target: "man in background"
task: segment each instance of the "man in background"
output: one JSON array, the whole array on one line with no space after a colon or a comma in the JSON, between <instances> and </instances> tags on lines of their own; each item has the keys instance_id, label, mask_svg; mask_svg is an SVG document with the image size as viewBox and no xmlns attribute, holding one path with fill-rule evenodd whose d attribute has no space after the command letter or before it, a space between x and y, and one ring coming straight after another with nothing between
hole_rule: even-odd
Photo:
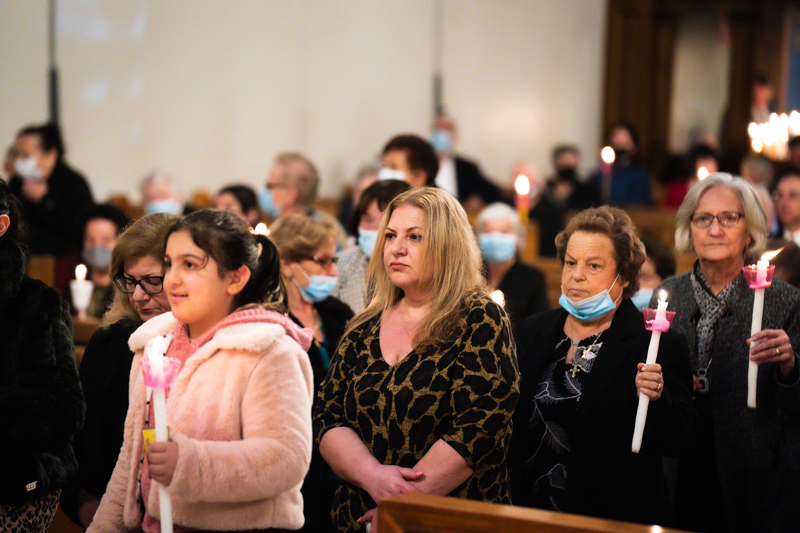
<instances>
[{"instance_id":1,"label":"man in background","mask_svg":"<svg viewBox=\"0 0 800 533\"><path fill-rule=\"evenodd\" d=\"M467 210L476 211L486 205L499 199L499 188L486 179L477 165L473 162L455 153L454 148L457 139L455 123L452 119L446 116L440 116L435 119L433 124L431 142L437 153L439 160L439 169L435 179L436 185L449 192L461 202Z\"/></svg>"}]
</instances>

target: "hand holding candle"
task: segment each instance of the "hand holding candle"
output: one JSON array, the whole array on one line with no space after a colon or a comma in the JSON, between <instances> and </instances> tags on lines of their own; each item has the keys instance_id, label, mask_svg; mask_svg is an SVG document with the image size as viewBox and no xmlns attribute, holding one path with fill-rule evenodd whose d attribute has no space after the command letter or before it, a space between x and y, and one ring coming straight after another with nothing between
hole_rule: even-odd
<instances>
[{"instance_id":1,"label":"hand holding candle","mask_svg":"<svg viewBox=\"0 0 800 533\"><path fill-rule=\"evenodd\" d=\"M662 290L659 295L657 310L647 308L643 310L644 312L645 328L652 332L645 365L650 365L655 364L659 346L661 333L668 331L675 314L666 310L668 305L666 292ZM644 394L640 394L632 443L632 452L637 453L640 451L647 414L650 398Z\"/></svg>"},{"instance_id":2,"label":"hand holding candle","mask_svg":"<svg viewBox=\"0 0 800 533\"><path fill-rule=\"evenodd\" d=\"M172 335L156 337L149 346L147 356L143 358L142 362L145 384L153 389L153 408L157 442L168 442L168 436L165 389L170 387L180 370L180 361L164 356L172 340ZM161 523L161 532L166 533L172 533L173 527L171 502L169 494L165 486L159 483L159 496Z\"/></svg>"},{"instance_id":3,"label":"hand holding candle","mask_svg":"<svg viewBox=\"0 0 800 533\"><path fill-rule=\"evenodd\" d=\"M765 253L758 262L757 265L749 265L742 268L749 287L755 291L754 298L753 312L751 326L751 337L762 329L762 321L765 289L771 285L775 266L769 264L769 260L776 256L781 250ZM748 393L747 402L749 408L756 408L756 399L758 364L751 360L748 360Z\"/></svg>"}]
</instances>

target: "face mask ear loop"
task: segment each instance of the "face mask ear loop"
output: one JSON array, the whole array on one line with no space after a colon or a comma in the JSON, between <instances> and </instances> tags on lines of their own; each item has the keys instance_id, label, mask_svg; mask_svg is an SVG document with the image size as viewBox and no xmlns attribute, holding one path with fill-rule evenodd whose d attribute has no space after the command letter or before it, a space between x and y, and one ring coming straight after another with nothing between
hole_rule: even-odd
<instances>
[{"instance_id":1,"label":"face mask ear loop","mask_svg":"<svg viewBox=\"0 0 800 533\"><path fill-rule=\"evenodd\" d=\"M299 264L299 262L294 262L294 265L303 273L306 278L309 285L310 287L310 277L307 273Z\"/></svg>"}]
</instances>

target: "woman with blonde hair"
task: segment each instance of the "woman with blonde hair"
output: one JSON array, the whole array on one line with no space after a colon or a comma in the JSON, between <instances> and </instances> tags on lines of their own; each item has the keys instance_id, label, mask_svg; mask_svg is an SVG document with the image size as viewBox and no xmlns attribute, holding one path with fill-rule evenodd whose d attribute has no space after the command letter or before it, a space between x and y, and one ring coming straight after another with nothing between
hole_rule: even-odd
<instances>
[{"instance_id":1,"label":"woman with blonde hair","mask_svg":"<svg viewBox=\"0 0 800 533\"><path fill-rule=\"evenodd\" d=\"M86 423L75 439L74 445L79 464L79 477L62 495L62 507L72 520L83 527L88 527L105 491L123 442L123 428L128 406L128 383L133 354L128 345L129 336L148 319L171 310L163 287L163 248L167 229L181 217L165 213L156 213L144 216L133 223L120 235L112 253L109 270L114 281L114 296L111 306L102 319L101 326L90 339L81 362L80 375L87 405Z\"/></svg>"},{"instance_id":2,"label":"woman with blonde hair","mask_svg":"<svg viewBox=\"0 0 800 533\"><path fill-rule=\"evenodd\" d=\"M314 426L322 455L341 479L331 512L338 531L364 531L377 503L389 496L407 492L422 492L510 504L508 476L505 459L510 433L510 421L518 396L518 371L509 320L503 309L486 296L486 286L482 276L480 249L462 206L449 194L434 188L413 189L393 198L383 216L368 271L375 293L368 307L350 322L319 393Z\"/></svg>"}]
</instances>

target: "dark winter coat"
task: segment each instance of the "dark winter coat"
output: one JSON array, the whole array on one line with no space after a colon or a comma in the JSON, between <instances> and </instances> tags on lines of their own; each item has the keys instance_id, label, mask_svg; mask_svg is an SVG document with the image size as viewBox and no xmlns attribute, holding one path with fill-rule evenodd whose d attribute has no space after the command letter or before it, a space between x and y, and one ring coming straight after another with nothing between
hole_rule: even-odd
<instances>
[{"instance_id":1,"label":"dark winter coat","mask_svg":"<svg viewBox=\"0 0 800 533\"><path fill-rule=\"evenodd\" d=\"M637 454L630 452L638 403L635 381L638 363L645 361L651 335L645 328L643 315L626 297L620 304L609 327L603 334L603 343L589 379L585 384L569 437L571 443L565 512L642 523L668 523L670 519L668 492L662 468L662 456L678 454L697 420L691 401L691 370L687 345L683 336L671 331L662 333L657 361L662 367L664 387L662 398L650 403L641 451ZM563 328L568 315L564 309L553 309L528 318L518 328L518 353L521 375L520 400L515 411L512 442L508 460L512 486L512 500L515 505L530 505L527 496L534 481L528 476L526 462L540 443L533 438L530 423L537 388L553 359L553 349L564 336Z\"/></svg>"},{"instance_id":2,"label":"dark winter coat","mask_svg":"<svg viewBox=\"0 0 800 533\"><path fill-rule=\"evenodd\" d=\"M800 361L800 291L781 280L774 279L771 286L765 290L762 329L783 329L789 337L796 357L795 370L788 380L782 377L775 363L761 364L758 371L757 405L755 409L747 407L748 340L751 329L754 291L742 280L732 298L734 302L717 323L711 352L712 362L708 368L710 412L700 418L700 425L711 426L714 448L711 452L715 458L731 531L758 531L777 516L793 517L786 521L796 524L798 517L797 492L800 487L800 381L797 370ZM701 314L692 286L691 271L664 281L655 292L662 288L669 294L669 310L677 312L670 329L684 334L688 341L693 367L697 368L697 327ZM757 526L747 521L754 516L763 522ZM754 508L756 501L764 506Z\"/></svg>"},{"instance_id":3,"label":"dark winter coat","mask_svg":"<svg viewBox=\"0 0 800 533\"><path fill-rule=\"evenodd\" d=\"M13 505L32 500L63 486L78 467L70 442L83 423L85 406L75 363L72 324L66 303L55 290L24 275L24 255L16 243L0 237L0 504Z\"/></svg>"}]
</instances>

